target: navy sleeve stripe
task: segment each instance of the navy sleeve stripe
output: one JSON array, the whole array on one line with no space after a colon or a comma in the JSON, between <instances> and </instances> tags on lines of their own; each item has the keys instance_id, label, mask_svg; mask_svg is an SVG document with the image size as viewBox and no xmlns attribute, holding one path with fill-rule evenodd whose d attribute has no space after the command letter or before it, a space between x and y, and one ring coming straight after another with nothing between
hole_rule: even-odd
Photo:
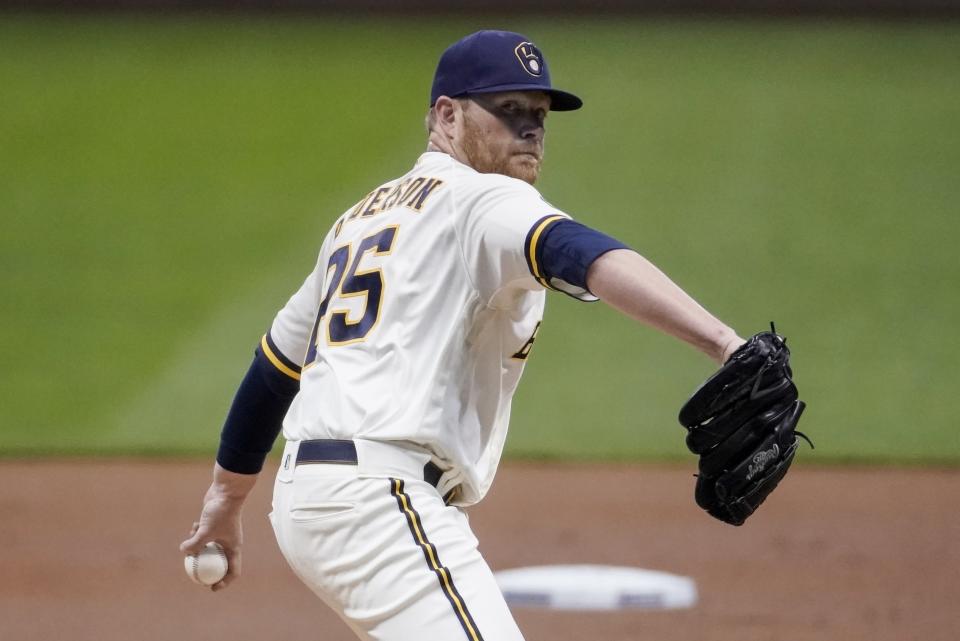
<instances>
[{"instance_id":1,"label":"navy sleeve stripe","mask_svg":"<svg viewBox=\"0 0 960 641\"><path fill-rule=\"evenodd\" d=\"M566 217L559 215L549 215L541 218L532 226L525 239L524 253L528 267L531 273L538 282L545 287L550 288L549 280L544 273L540 261L540 251L539 246L541 241L546 235L546 231L553 225L558 222L566 219Z\"/></svg>"},{"instance_id":2,"label":"navy sleeve stripe","mask_svg":"<svg viewBox=\"0 0 960 641\"><path fill-rule=\"evenodd\" d=\"M297 365L284 356L274 343L268 331L261 340L261 349L263 353L276 368L288 376L296 380L300 380L301 370L301 366Z\"/></svg>"}]
</instances>

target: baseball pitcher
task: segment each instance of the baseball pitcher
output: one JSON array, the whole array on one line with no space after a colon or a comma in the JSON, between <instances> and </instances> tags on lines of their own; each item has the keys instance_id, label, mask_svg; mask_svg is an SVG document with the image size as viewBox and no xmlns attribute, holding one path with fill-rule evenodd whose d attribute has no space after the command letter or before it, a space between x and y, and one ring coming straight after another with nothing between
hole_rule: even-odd
<instances>
[{"instance_id":1,"label":"baseball pitcher","mask_svg":"<svg viewBox=\"0 0 960 641\"><path fill-rule=\"evenodd\" d=\"M212 540L225 546L230 572L213 589L220 590L238 578L241 568L241 509L281 428L286 442L275 483L271 519L280 549L296 574L363 639L505 641L523 639L472 534L463 508L481 500L491 486L506 439L512 399L542 320L547 289L585 301L601 300L636 319L687 342L722 365L751 346L706 311L647 260L617 240L583 225L543 199L534 186L541 168L547 113L577 110L583 102L573 94L554 88L543 52L525 36L504 31L480 31L453 44L442 54L434 76L427 122L428 147L405 174L374 187L339 216L322 243L314 269L273 320L236 395L224 425L213 474L200 517L180 549L191 554ZM762 424L793 439L789 417L797 416L795 394L782 411ZM746 502L754 509L780 478L776 478ZM766 456L778 475L790 462ZM704 432L700 411L687 427ZM771 406L753 404L750 417ZM711 513L725 514L719 498ZM758 472L749 489L767 477Z\"/></svg>"}]
</instances>

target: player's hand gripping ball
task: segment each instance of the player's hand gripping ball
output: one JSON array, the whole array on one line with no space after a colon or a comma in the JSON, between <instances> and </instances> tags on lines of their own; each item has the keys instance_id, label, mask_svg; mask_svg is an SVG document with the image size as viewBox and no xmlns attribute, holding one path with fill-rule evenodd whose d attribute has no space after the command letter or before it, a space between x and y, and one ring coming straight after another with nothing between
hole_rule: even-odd
<instances>
[{"instance_id":1,"label":"player's hand gripping ball","mask_svg":"<svg viewBox=\"0 0 960 641\"><path fill-rule=\"evenodd\" d=\"M209 542L197 555L187 555L184 560L184 564L187 575L196 583L206 586L213 586L224 578L228 569L228 564L225 552L222 546L215 542Z\"/></svg>"},{"instance_id":2,"label":"player's hand gripping ball","mask_svg":"<svg viewBox=\"0 0 960 641\"><path fill-rule=\"evenodd\" d=\"M792 372L789 362L790 352L783 337L777 334L771 322L771 331L757 334L732 354L726 363L697 390L681 409L678 420L688 431L686 442L689 449L700 457L695 494L697 504L715 518L734 525L741 525L764 501L786 474L794 458L800 437L810 441L795 428L805 407L792 380Z\"/></svg>"}]
</instances>

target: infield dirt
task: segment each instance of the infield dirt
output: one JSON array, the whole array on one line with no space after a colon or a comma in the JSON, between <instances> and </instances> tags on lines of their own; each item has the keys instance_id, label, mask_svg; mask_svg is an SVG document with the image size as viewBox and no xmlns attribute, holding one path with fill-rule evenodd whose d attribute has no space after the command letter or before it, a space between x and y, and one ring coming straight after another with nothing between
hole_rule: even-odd
<instances>
[{"instance_id":1,"label":"infield dirt","mask_svg":"<svg viewBox=\"0 0 960 641\"><path fill-rule=\"evenodd\" d=\"M947 641L959 638L956 603L960 595L960 470L795 468L779 490L744 527L734 528L712 520L692 504L692 466L539 465L504 464L490 495L469 513L483 553L495 570L528 565L579 563L626 565L687 575L696 580L701 599L694 609L674 611L567 612L515 609L515 613L528 641L547 640L860 641ZM5 641L97 640L182 641L195 639L352 641L349 630L295 578L279 554L267 521L274 463L269 464L245 512L244 577L224 592L213 594L191 583L184 573L178 546L197 512L211 472L209 463L137 461L75 462L0 462L0 637Z\"/></svg>"}]
</instances>

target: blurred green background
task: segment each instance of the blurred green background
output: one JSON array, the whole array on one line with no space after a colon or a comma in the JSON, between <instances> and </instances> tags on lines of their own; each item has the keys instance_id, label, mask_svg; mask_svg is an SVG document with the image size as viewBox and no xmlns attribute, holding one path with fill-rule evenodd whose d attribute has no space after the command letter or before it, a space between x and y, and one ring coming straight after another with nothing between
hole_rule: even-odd
<instances>
[{"instance_id":1,"label":"blurred green background","mask_svg":"<svg viewBox=\"0 0 960 641\"><path fill-rule=\"evenodd\" d=\"M433 68L444 46L478 27L524 31L546 52L556 84L584 96L583 111L550 116L542 194L582 221L623 239L654 261L708 308L747 336L775 320L793 347L797 383L809 406L801 426L818 445L805 461L960 464L957 379L960 264L956 250L960 185L960 23L669 19L353 20L324 17L0 15L0 281L3 293L0 452L4 456L63 454L212 454L231 397L269 320L312 267L321 239L334 217L374 186L405 171L426 145L422 124ZM714 366L700 354L606 309L550 294L546 318L514 404L508 456L641 460L688 457L675 411Z\"/></svg>"}]
</instances>

